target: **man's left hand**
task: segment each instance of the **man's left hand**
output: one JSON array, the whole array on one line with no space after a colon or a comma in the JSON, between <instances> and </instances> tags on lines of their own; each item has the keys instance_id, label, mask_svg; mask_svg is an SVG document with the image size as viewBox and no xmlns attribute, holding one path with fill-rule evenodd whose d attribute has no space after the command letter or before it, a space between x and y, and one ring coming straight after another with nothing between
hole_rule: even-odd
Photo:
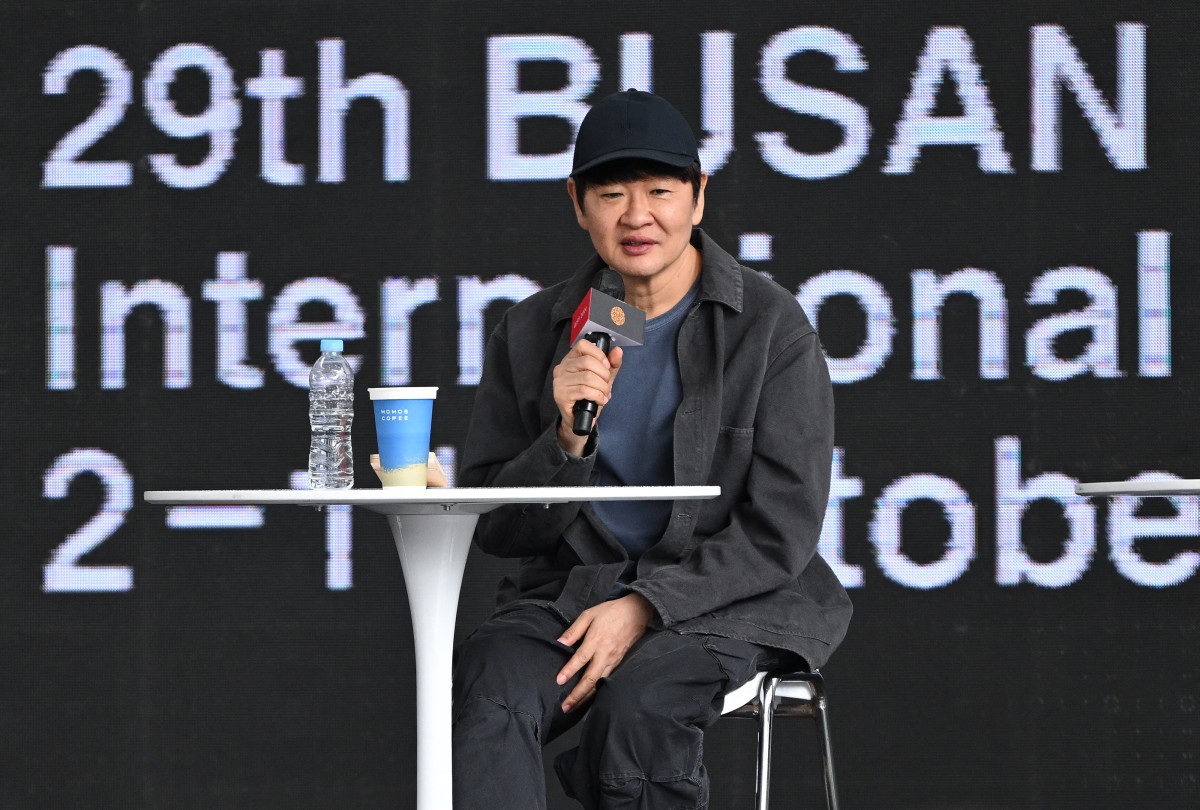
<instances>
[{"instance_id":1,"label":"man's left hand","mask_svg":"<svg viewBox=\"0 0 1200 810\"><path fill-rule=\"evenodd\" d=\"M583 668L580 680L564 701L562 709L565 714L594 696L599 679L609 676L621 662L631 647L644 633L655 612L651 603L640 594L630 593L625 596L597 605L582 612L558 640L565 645L579 644L575 653L557 675L557 684L564 684Z\"/></svg>"}]
</instances>

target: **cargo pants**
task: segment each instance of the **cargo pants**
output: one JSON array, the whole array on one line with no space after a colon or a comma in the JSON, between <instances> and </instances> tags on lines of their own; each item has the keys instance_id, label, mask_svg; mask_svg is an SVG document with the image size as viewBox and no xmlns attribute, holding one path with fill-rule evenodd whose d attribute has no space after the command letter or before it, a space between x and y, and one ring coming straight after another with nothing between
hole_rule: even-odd
<instances>
[{"instance_id":1,"label":"cargo pants","mask_svg":"<svg viewBox=\"0 0 1200 810\"><path fill-rule=\"evenodd\" d=\"M505 606L460 644L455 654L454 689L454 807L458 810L543 810L547 807L541 748L582 720L580 745L556 757L555 771L567 794L590 810L697 810L708 807L708 777L702 760L703 730L720 716L723 693L750 679L757 671L804 668L799 655L733 639L649 629L609 677L601 680L591 703L564 716L560 706L579 678L560 686L554 678L575 650L556 641L569 624L551 602L523 601Z\"/></svg>"}]
</instances>

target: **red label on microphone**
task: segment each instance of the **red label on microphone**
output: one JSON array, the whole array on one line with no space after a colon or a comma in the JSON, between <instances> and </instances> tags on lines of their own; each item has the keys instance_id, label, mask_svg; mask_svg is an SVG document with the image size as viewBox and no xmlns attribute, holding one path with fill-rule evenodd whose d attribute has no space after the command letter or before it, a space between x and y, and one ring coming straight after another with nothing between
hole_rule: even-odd
<instances>
[{"instance_id":1,"label":"red label on microphone","mask_svg":"<svg viewBox=\"0 0 1200 810\"><path fill-rule=\"evenodd\" d=\"M596 292L594 289L589 289L588 293L581 300L574 313L572 320L570 339L570 344L573 345L579 338L583 332L582 328L588 321L588 314L590 310L592 294Z\"/></svg>"}]
</instances>

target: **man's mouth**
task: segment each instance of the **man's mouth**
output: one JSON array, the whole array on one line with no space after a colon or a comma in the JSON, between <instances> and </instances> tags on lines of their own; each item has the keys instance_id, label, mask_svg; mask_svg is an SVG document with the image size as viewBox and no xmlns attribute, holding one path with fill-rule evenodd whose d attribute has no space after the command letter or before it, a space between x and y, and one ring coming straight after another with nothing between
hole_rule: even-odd
<instances>
[{"instance_id":1,"label":"man's mouth","mask_svg":"<svg viewBox=\"0 0 1200 810\"><path fill-rule=\"evenodd\" d=\"M645 253L655 244L653 240L636 237L630 237L621 240L620 244L624 252L630 255L640 255Z\"/></svg>"}]
</instances>

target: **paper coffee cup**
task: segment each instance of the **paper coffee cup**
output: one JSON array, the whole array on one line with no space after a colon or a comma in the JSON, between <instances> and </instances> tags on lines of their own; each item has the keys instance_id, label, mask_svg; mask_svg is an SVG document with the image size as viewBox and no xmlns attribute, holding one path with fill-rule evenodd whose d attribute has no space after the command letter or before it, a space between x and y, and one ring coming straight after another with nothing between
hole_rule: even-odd
<instances>
[{"instance_id":1,"label":"paper coffee cup","mask_svg":"<svg viewBox=\"0 0 1200 810\"><path fill-rule=\"evenodd\" d=\"M380 457L379 477L384 487L399 486L425 487L427 483L427 460L429 452L433 404L438 391L438 387L388 387L368 389L375 417Z\"/></svg>"}]
</instances>

